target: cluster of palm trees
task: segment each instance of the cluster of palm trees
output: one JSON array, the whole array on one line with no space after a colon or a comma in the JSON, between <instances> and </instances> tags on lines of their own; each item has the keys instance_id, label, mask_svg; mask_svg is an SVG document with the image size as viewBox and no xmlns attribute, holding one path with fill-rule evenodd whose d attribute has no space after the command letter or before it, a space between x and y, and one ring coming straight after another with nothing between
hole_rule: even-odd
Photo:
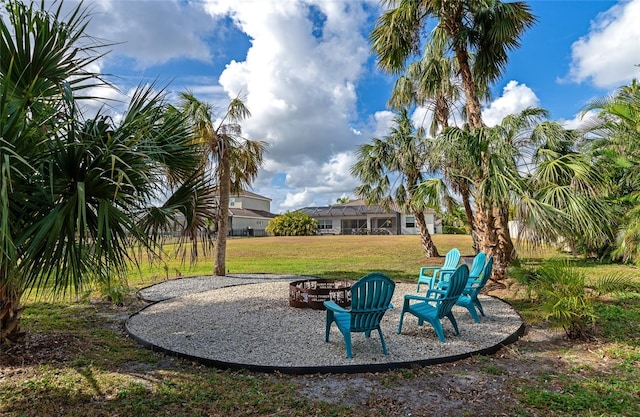
<instances>
[{"instance_id":1,"label":"cluster of palm trees","mask_svg":"<svg viewBox=\"0 0 640 417\"><path fill-rule=\"evenodd\" d=\"M132 259L131 246L137 245L158 254L158 238L179 219L184 236L194 241L192 248L197 251L197 238L207 226L207 219L214 218L218 228L214 274L225 274L225 246L229 193L254 179L262 162L263 142L241 139L238 122L250 115L240 99L234 99L216 124L211 107L199 101L190 93L183 93L179 105L171 105L164 91L152 84L136 89L121 119L117 124L102 109L90 117L83 113L83 106L97 87L111 87L104 77L90 70L103 48L84 33L89 19L85 8L80 4L63 19L61 2L46 10L44 1L40 6L14 1L2 2L6 10L0 26L0 345L20 337L21 298L26 290L44 290L63 295L80 291L90 282L108 283L124 276Z\"/></svg>"},{"instance_id":2,"label":"cluster of palm trees","mask_svg":"<svg viewBox=\"0 0 640 417\"><path fill-rule=\"evenodd\" d=\"M600 255L615 248L613 255L640 262L640 241L637 175L640 103L639 85L635 82L622 88L612 97L589 104L584 110L599 110L599 116L582 130L568 130L548 119L545 109L530 108L504 118L498 126L487 127L482 121L481 104L488 97L489 86L500 77L508 61L508 51L517 47L524 31L536 22L527 3L490 0L382 0L386 8L371 35L372 48L380 68L399 76L389 101L396 114L390 134L361 146L352 173L362 181L355 193L373 203L389 204L392 199L416 215L425 253L429 257L439 254L427 229L418 221L425 207L441 208L443 199L460 198L476 250L488 253L496 260L493 279L503 279L515 252L509 226L509 220L517 220L519 233L527 234L528 241L560 243L573 250ZM408 110L417 106L431 110L433 117L428 129L414 127ZM465 123L451 124L456 117L462 117Z\"/></svg>"}]
</instances>

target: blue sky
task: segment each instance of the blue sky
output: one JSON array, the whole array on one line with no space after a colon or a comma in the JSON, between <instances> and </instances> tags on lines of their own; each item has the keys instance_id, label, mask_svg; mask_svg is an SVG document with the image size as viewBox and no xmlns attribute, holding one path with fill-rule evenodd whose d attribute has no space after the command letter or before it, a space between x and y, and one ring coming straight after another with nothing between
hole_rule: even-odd
<instances>
[{"instance_id":1,"label":"blue sky","mask_svg":"<svg viewBox=\"0 0 640 417\"><path fill-rule=\"evenodd\" d=\"M243 126L244 136L268 142L266 163L252 190L272 199L272 211L277 213L313 205L329 205L344 195L352 197L357 181L349 173L357 146L387 133L391 114L385 106L394 79L377 69L369 50L368 36L380 12L378 1L330 0L104 0L89 4L94 15L88 33L116 43L108 56L97 63L101 71L115 75L113 80L124 94L141 83L157 80L173 94L187 89L222 110L230 98L242 93L253 116ZM577 125L579 111L590 100L608 94L640 73L640 20L640 1L529 1L538 23L523 36L521 48L513 52L503 78L493 86L493 99L483 107L486 124L495 124L504 116L530 106L539 106L549 110L553 119L572 127ZM418 109L415 120L421 120L426 111ZM103 92L110 97L121 97L114 91Z\"/></svg>"}]
</instances>

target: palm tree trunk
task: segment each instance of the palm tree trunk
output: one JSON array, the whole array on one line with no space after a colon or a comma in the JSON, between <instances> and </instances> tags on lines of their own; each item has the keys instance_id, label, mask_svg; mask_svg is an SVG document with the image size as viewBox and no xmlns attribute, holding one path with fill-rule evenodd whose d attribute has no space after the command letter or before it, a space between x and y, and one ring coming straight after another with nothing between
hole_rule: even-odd
<instances>
[{"instance_id":1,"label":"palm tree trunk","mask_svg":"<svg viewBox=\"0 0 640 417\"><path fill-rule=\"evenodd\" d=\"M0 288L0 346L10 344L15 342L25 334L20 327L20 318L24 308L19 305L23 291L12 288L4 276L0 275L0 281L5 283Z\"/></svg>"},{"instance_id":2,"label":"palm tree trunk","mask_svg":"<svg viewBox=\"0 0 640 417\"><path fill-rule=\"evenodd\" d=\"M474 215L473 210L471 204L470 191L467 183L463 183L459 185L459 189L463 204L467 220L467 222L473 242L472 244L474 252L476 255L479 251L479 239L475 224Z\"/></svg>"},{"instance_id":3,"label":"palm tree trunk","mask_svg":"<svg viewBox=\"0 0 640 417\"><path fill-rule=\"evenodd\" d=\"M225 144L221 144L222 150L219 160L220 167L218 171L219 191L220 191L217 223L218 225L215 247L214 266L214 276L226 276L226 247L228 231L229 203L231 182L230 177L230 158L228 150Z\"/></svg>"},{"instance_id":4,"label":"palm tree trunk","mask_svg":"<svg viewBox=\"0 0 640 417\"><path fill-rule=\"evenodd\" d=\"M476 129L482 127L483 123L481 113L481 107L478 96L477 88L471 72L467 51L461 48L456 48L455 53L460 69L460 73L465 93L467 116L469 125L471 129Z\"/></svg>"},{"instance_id":5,"label":"palm tree trunk","mask_svg":"<svg viewBox=\"0 0 640 417\"><path fill-rule=\"evenodd\" d=\"M504 265L504 268L498 276L500 280L505 277L507 273L507 269L512 259L517 255L510 234L508 223L508 207L494 207L494 215L497 235L498 247L498 252L503 259L500 263Z\"/></svg>"},{"instance_id":6,"label":"palm tree trunk","mask_svg":"<svg viewBox=\"0 0 640 417\"><path fill-rule=\"evenodd\" d=\"M420 211L421 212L415 212L414 215L416 223L420 236L423 249L425 253L428 258L433 257L438 257L439 255L437 248L434 244L426 224L424 213Z\"/></svg>"}]
</instances>

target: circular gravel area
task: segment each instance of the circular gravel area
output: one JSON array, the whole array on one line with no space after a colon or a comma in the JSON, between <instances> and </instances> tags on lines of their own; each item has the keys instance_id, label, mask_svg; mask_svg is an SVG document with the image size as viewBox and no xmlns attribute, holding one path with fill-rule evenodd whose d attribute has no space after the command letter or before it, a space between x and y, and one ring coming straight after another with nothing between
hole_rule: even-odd
<instances>
[{"instance_id":1,"label":"circular gravel area","mask_svg":"<svg viewBox=\"0 0 640 417\"><path fill-rule=\"evenodd\" d=\"M516 341L525 329L522 319L510 305L494 297L480 296L487 317L481 317L481 323L475 323L466 309L455 307L454 312L461 334L456 336L448 319L443 320L446 343L441 343L430 325L418 326L416 317L406 313L401 335L396 332L405 292L415 294L415 284L398 283L392 301L395 307L384 315L382 328L389 354L383 355L378 333L374 331L368 339L361 333L352 334L353 359L347 359L343 338L336 326L332 326L329 344L324 341L326 311L290 307L288 301L289 282L308 277L267 275L256 274L239 276L186 278L169 281L141 290L139 297L156 302L130 317L125 326L129 334L145 346L222 368L245 368L258 371L276 371L295 374L324 372L341 373L379 371L415 365L425 365L452 361L473 355L494 353L504 345Z\"/></svg>"}]
</instances>

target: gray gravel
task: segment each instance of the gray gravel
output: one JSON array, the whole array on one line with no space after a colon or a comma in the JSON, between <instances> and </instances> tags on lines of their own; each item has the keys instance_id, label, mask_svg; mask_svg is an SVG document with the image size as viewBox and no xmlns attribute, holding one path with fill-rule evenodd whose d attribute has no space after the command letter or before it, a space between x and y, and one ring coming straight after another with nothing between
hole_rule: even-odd
<instances>
[{"instance_id":1,"label":"gray gravel","mask_svg":"<svg viewBox=\"0 0 640 417\"><path fill-rule=\"evenodd\" d=\"M334 367L358 365L388 364L430 360L478 351L496 346L519 331L523 323L516 311L507 303L488 296L480 296L486 315L479 324L473 322L466 309L455 307L454 312L462 335L456 337L448 320L442 321L447 342L442 344L429 324L419 327L414 316L406 314L401 335L396 334L404 293L415 293L415 285L398 283L392 301L395 307L384 315L382 326L389 354L383 355L377 331L367 339L362 333L352 334L353 359L347 359L342 335L333 324L329 343L324 342L325 311L290 307L288 303L288 282L301 279L301 276L257 275L232 276L223 278L206 277L186 278L169 281L141 290L139 295L146 300L162 300L131 316L125 325L130 334L153 346L183 355L250 367Z\"/></svg>"}]
</instances>

